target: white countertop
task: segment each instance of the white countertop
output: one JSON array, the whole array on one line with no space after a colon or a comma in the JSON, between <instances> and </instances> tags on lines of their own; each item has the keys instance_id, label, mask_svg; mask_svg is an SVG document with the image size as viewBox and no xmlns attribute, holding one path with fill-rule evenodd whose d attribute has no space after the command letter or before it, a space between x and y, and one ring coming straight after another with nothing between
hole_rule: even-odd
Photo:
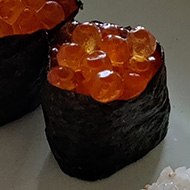
<instances>
[{"instance_id":1,"label":"white countertop","mask_svg":"<svg viewBox=\"0 0 190 190\"><path fill-rule=\"evenodd\" d=\"M92 182L86 182L71 177L61 172L50 151L44 132L45 126L42 114L41 106L33 112L16 121L6 125L0 128L0 189L3 190L117 190L138 190L146 184L155 181L162 169L169 165L174 168L181 166L185 166L190 167L190 150L189 146L190 142L190 66L190 1L186 0L131 0L83 0L84 6L84 10L80 12L76 18L81 21L97 20L116 23L125 26L132 25L130 26L143 25L155 35L165 49L167 70L168 74L168 84L172 109L170 117L169 131L164 141L142 159L124 168L108 178L100 181Z\"/></svg>"}]
</instances>

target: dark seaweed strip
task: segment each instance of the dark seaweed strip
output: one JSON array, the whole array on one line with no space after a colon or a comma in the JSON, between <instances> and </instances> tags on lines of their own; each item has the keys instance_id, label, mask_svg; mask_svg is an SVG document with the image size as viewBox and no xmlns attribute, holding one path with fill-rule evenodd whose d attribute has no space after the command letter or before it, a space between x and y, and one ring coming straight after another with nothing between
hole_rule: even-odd
<instances>
[{"instance_id":1,"label":"dark seaweed strip","mask_svg":"<svg viewBox=\"0 0 190 190\"><path fill-rule=\"evenodd\" d=\"M46 124L46 133L49 144L56 160L63 171L71 176L86 180L95 180L104 178L109 176L118 170L131 163L141 158L157 145L166 136L170 109L170 105L168 95L168 90L166 84L166 71L165 64L163 64L142 94L135 98L127 101L119 100L104 104L96 101L90 97L72 92L60 89L53 86L47 81L47 73L43 72L42 78L43 86L41 94L42 98L42 106ZM161 53L164 62L164 54L158 43L158 49Z\"/></svg>"},{"instance_id":2,"label":"dark seaweed strip","mask_svg":"<svg viewBox=\"0 0 190 190\"><path fill-rule=\"evenodd\" d=\"M18 35L0 38L0 126L4 124L14 120L35 109L40 103L39 92L40 88L40 84L39 75L42 68L43 67L48 64L48 57L49 45L47 39L47 35L45 31L39 31L29 35Z\"/></svg>"},{"instance_id":3,"label":"dark seaweed strip","mask_svg":"<svg viewBox=\"0 0 190 190\"><path fill-rule=\"evenodd\" d=\"M82 9L83 9L83 4L81 0L76 0L76 2L79 8Z\"/></svg>"}]
</instances>

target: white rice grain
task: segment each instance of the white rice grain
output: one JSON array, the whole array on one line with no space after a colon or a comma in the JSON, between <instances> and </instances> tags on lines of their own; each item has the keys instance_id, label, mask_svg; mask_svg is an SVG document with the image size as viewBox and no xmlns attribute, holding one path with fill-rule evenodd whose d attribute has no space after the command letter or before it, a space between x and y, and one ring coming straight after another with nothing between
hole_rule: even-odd
<instances>
[{"instance_id":1,"label":"white rice grain","mask_svg":"<svg viewBox=\"0 0 190 190\"><path fill-rule=\"evenodd\" d=\"M173 171L171 167L166 167L161 173L157 181L151 185L146 185L144 189L142 190L190 190L190 168L188 169L185 168L187 167L180 167Z\"/></svg>"}]
</instances>

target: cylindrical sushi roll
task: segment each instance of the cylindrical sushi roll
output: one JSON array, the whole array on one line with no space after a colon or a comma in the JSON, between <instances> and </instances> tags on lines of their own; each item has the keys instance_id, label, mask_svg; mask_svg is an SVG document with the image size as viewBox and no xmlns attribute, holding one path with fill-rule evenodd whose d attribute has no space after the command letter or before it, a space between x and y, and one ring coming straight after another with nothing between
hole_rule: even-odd
<instances>
[{"instance_id":1,"label":"cylindrical sushi roll","mask_svg":"<svg viewBox=\"0 0 190 190\"><path fill-rule=\"evenodd\" d=\"M14 120L31 111L39 105L40 101L39 95L40 85L39 75L42 67L48 64L48 60L49 44L46 29L50 30L65 20L69 19L76 14L80 5L80 2L75 0L63 0L65 1L57 0L53 1L41 0L2 0L0 3L0 126Z\"/></svg>"},{"instance_id":2,"label":"cylindrical sushi roll","mask_svg":"<svg viewBox=\"0 0 190 190\"><path fill-rule=\"evenodd\" d=\"M188 169L185 167L180 167L176 169L173 171L171 167L166 167L161 173L157 181L151 185L146 185L144 189L141 190L189 190L190 188L190 168Z\"/></svg>"},{"instance_id":3,"label":"cylindrical sushi roll","mask_svg":"<svg viewBox=\"0 0 190 190\"><path fill-rule=\"evenodd\" d=\"M127 165L138 160L146 154L163 140L166 135L170 110L170 105L168 95L168 90L166 84L166 69L164 61L164 51L153 35L143 27L131 28L120 27L113 24L96 22L78 23L76 21L68 23L62 28L58 34L55 44L51 49L51 56L50 69L42 71L42 89L41 93L43 113L45 118L47 139L54 156L62 170L69 175L85 180L95 180L107 177Z\"/></svg>"}]
</instances>

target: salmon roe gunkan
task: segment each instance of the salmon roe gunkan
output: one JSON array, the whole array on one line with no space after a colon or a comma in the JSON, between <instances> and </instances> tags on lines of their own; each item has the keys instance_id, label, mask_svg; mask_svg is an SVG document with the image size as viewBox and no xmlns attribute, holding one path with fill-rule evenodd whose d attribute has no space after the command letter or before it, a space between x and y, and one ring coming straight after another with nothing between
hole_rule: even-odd
<instances>
[{"instance_id":1,"label":"salmon roe gunkan","mask_svg":"<svg viewBox=\"0 0 190 190\"><path fill-rule=\"evenodd\" d=\"M29 34L42 29L51 29L71 15L75 11L79 8L78 7L76 0L50 0L52 1L46 0L1 0L0 3L0 37L3 37L12 35L25 34Z\"/></svg>"},{"instance_id":2,"label":"salmon roe gunkan","mask_svg":"<svg viewBox=\"0 0 190 190\"><path fill-rule=\"evenodd\" d=\"M148 31L144 28L139 26L133 29L126 29L113 24L106 23L102 24L97 22L85 22L78 25L72 29L70 40L68 40L64 43L56 48L52 46L51 60L52 64L48 73L48 79L51 84L59 88L90 96L97 101L104 103L110 102L116 100L127 100L136 97L144 91L147 85L163 63L160 53L156 48L157 44L155 37ZM124 30L128 32L125 35L121 32Z\"/></svg>"}]
</instances>

